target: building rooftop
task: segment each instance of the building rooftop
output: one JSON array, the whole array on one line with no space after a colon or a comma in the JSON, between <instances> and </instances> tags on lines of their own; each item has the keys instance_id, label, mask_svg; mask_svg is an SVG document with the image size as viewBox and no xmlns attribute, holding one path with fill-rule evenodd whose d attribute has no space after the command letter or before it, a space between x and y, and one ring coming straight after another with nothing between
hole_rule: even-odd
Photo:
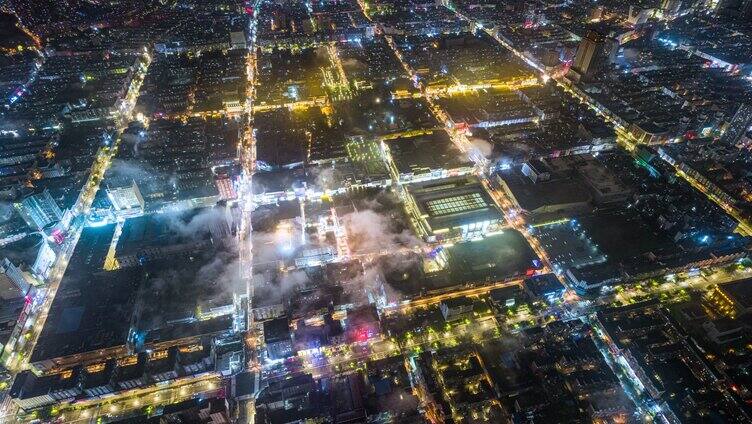
<instances>
[{"instance_id":1,"label":"building rooftop","mask_svg":"<svg viewBox=\"0 0 752 424\"><path fill-rule=\"evenodd\" d=\"M134 312L138 289L144 277L137 268L109 272L99 271L74 274L67 272L62 281L56 297L49 310L48 318L30 359L31 363L126 345L131 326L131 318Z\"/></svg>"},{"instance_id":2,"label":"building rooftop","mask_svg":"<svg viewBox=\"0 0 752 424\"><path fill-rule=\"evenodd\" d=\"M522 275L539 266L538 258L523 236L515 230L505 230L500 234L491 235L481 240L459 243L446 249L449 255L452 280L456 282L462 281L469 282L496 281Z\"/></svg>"},{"instance_id":3,"label":"building rooftop","mask_svg":"<svg viewBox=\"0 0 752 424\"><path fill-rule=\"evenodd\" d=\"M740 304L744 309L752 308L752 279L744 279L744 280L726 283L719 286L722 290Z\"/></svg>"},{"instance_id":4,"label":"building rooftop","mask_svg":"<svg viewBox=\"0 0 752 424\"><path fill-rule=\"evenodd\" d=\"M31 360L37 362L110 349L114 352L126 352L126 345L140 352L147 344L227 331L233 328L233 293L238 287L233 250L225 244L231 233L213 229L211 216L199 212L186 215L166 214L149 215L126 220L118 246L118 267L104 260L111 248L115 225L86 228L73 254L55 299ZM199 244L189 237L204 233Z\"/></svg>"},{"instance_id":5,"label":"building rooftop","mask_svg":"<svg viewBox=\"0 0 752 424\"><path fill-rule=\"evenodd\" d=\"M435 173L450 172L462 169L469 169L473 168L473 163L455 147L447 133L442 130L423 135L400 137L385 142L389 150L389 154L399 174L416 177Z\"/></svg>"},{"instance_id":6,"label":"building rooftop","mask_svg":"<svg viewBox=\"0 0 752 424\"><path fill-rule=\"evenodd\" d=\"M560 295L565 291L565 287L553 273L549 273L547 274L539 275L528 278L525 279L523 283L525 288L537 298L542 298L554 296L555 297Z\"/></svg>"},{"instance_id":7,"label":"building rooftop","mask_svg":"<svg viewBox=\"0 0 752 424\"><path fill-rule=\"evenodd\" d=\"M413 197L421 215L425 217L428 224L433 231L449 229L479 222L503 220L503 216L488 193L475 177L457 177L454 178L415 183L408 186L408 191Z\"/></svg>"},{"instance_id":8,"label":"building rooftop","mask_svg":"<svg viewBox=\"0 0 752 424\"><path fill-rule=\"evenodd\" d=\"M281 318L265 321L263 325L264 329L263 333L265 342L268 344L285 340L290 340L291 336L291 331L288 318L284 317Z\"/></svg>"}]
</instances>

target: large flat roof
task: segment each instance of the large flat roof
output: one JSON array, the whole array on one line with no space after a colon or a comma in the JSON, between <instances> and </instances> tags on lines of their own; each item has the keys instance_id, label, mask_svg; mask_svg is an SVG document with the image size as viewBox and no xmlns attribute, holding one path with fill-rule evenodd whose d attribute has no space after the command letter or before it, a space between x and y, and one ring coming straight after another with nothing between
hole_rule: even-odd
<instances>
[{"instance_id":1,"label":"large flat roof","mask_svg":"<svg viewBox=\"0 0 752 424\"><path fill-rule=\"evenodd\" d=\"M535 267L534 261L539 259L522 234L515 230L504 230L503 233L490 236L482 240L460 243L448 248L450 258L452 281L476 282L501 280L507 278L523 275L530 269Z\"/></svg>"},{"instance_id":2,"label":"large flat roof","mask_svg":"<svg viewBox=\"0 0 752 424\"><path fill-rule=\"evenodd\" d=\"M473 163L461 152L455 147L448 134L441 129L427 134L404 137L399 137L385 142L389 149L395 166L400 174L422 174L438 170L449 170L466 167L472 167Z\"/></svg>"},{"instance_id":3,"label":"large flat roof","mask_svg":"<svg viewBox=\"0 0 752 424\"><path fill-rule=\"evenodd\" d=\"M143 277L139 269L125 269L111 272L106 271L75 273L66 273L49 311L47 319L31 357L31 362L35 362L97 350L115 347L126 343L138 289Z\"/></svg>"},{"instance_id":4,"label":"large flat roof","mask_svg":"<svg viewBox=\"0 0 752 424\"><path fill-rule=\"evenodd\" d=\"M205 243L189 251L174 252L165 258L149 260L111 271L104 270L104 259L109 249L115 229L114 225L85 228L77 245L49 312L47 320L31 358L32 363L105 349L125 347L131 330L135 330L136 350L148 343L221 332L232 328L232 320L223 308L232 304L232 294L238 285L236 256L233 249L219 240ZM209 220L194 221L184 219L186 215L165 215L146 216L127 220L124 227L130 230L123 242L143 246L171 247L171 243L189 236L186 231L194 227L197 234L208 234ZM140 227L153 224L162 229L181 225L182 238L163 238L160 230L154 235ZM192 212L189 217L203 216ZM169 224L164 221L170 219L177 221ZM225 311L213 316L214 311Z\"/></svg>"},{"instance_id":5,"label":"large flat roof","mask_svg":"<svg viewBox=\"0 0 752 424\"><path fill-rule=\"evenodd\" d=\"M591 197L586 186L574 178L558 178L547 181L534 182L516 168L500 175L519 204L521 208L531 212L541 210L546 207L553 207L560 205L583 203L591 201Z\"/></svg>"},{"instance_id":6,"label":"large flat roof","mask_svg":"<svg viewBox=\"0 0 752 424\"><path fill-rule=\"evenodd\" d=\"M498 209L490 196L475 177L458 177L444 180L434 180L413 184L408 187L408 191L413 197L422 215L427 217L427 222L434 231L439 229L450 228L482 221L503 219L503 215Z\"/></svg>"}]
</instances>

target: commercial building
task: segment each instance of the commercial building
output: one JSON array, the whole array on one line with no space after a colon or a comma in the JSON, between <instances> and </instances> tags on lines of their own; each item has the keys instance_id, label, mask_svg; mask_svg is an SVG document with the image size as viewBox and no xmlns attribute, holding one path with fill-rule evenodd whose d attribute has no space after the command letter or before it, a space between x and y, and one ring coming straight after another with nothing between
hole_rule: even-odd
<instances>
[{"instance_id":1,"label":"commercial building","mask_svg":"<svg viewBox=\"0 0 752 424\"><path fill-rule=\"evenodd\" d=\"M498 314L503 314L507 309L523 303L527 296L521 285L511 285L508 286L492 290L489 294L490 301Z\"/></svg>"},{"instance_id":2,"label":"commercial building","mask_svg":"<svg viewBox=\"0 0 752 424\"><path fill-rule=\"evenodd\" d=\"M609 286L622 281L622 274L618 271L608 266L593 265L584 266L569 268L565 271L567 280L572 287L576 290L578 294L585 294L590 293L605 286Z\"/></svg>"},{"instance_id":3,"label":"commercial building","mask_svg":"<svg viewBox=\"0 0 752 424\"><path fill-rule=\"evenodd\" d=\"M526 278L523 282L523 287L533 299L543 299L550 303L553 303L561 299L566 289L555 274L551 273Z\"/></svg>"},{"instance_id":4,"label":"commercial building","mask_svg":"<svg viewBox=\"0 0 752 424\"><path fill-rule=\"evenodd\" d=\"M477 179L473 177L468 176L412 183L407 187L408 197L408 209L419 219L427 236L433 239L440 239L444 240L459 239L467 240L481 237L499 230L505 222L504 218L491 197Z\"/></svg>"},{"instance_id":5,"label":"commercial building","mask_svg":"<svg viewBox=\"0 0 752 424\"><path fill-rule=\"evenodd\" d=\"M291 336L291 331L289 323L289 319L285 317L264 321L263 327L264 341L268 358L274 360L279 360L292 356L293 352L293 348Z\"/></svg>"},{"instance_id":6,"label":"commercial building","mask_svg":"<svg viewBox=\"0 0 752 424\"><path fill-rule=\"evenodd\" d=\"M595 76L605 68L616 53L618 46L617 42L596 31L590 30L582 40L577 50L570 72L571 77L576 80L584 78L591 78Z\"/></svg>"},{"instance_id":7,"label":"commercial building","mask_svg":"<svg viewBox=\"0 0 752 424\"><path fill-rule=\"evenodd\" d=\"M127 210L135 208L139 208L144 211L145 203L138 186L135 181L132 181L130 186L114 187L107 187L106 192L109 199L116 211Z\"/></svg>"},{"instance_id":8,"label":"commercial building","mask_svg":"<svg viewBox=\"0 0 752 424\"><path fill-rule=\"evenodd\" d=\"M591 210L592 197L571 175L551 177L551 172L546 167L545 163L539 161L533 164L525 163L522 167L498 174L497 181L503 190L512 201L515 208L526 214L532 222L553 220L583 213ZM523 168L527 169L528 175L523 172Z\"/></svg>"},{"instance_id":9,"label":"commercial building","mask_svg":"<svg viewBox=\"0 0 752 424\"><path fill-rule=\"evenodd\" d=\"M42 375L27 370L19 373L10 391L10 395L14 403L24 410L29 411L40 407L57 403L111 397L121 392L141 388L160 383L164 385L178 378L186 378L214 371L214 362L218 355L217 349L209 343L192 343L146 353L126 355L118 359L101 359L85 365Z\"/></svg>"},{"instance_id":10,"label":"commercial building","mask_svg":"<svg viewBox=\"0 0 752 424\"><path fill-rule=\"evenodd\" d=\"M49 190L45 189L43 191L27 195L20 203L15 204L20 214L30 227L41 230L61 220L63 216L62 211L50 194Z\"/></svg>"},{"instance_id":11,"label":"commercial building","mask_svg":"<svg viewBox=\"0 0 752 424\"><path fill-rule=\"evenodd\" d=\"M231 267L234 250L228 226L221 213L206 210L195 214L182 215L160 214L127 219L116 238L116 224L86 228L70 260L69 267L60 284L60 292L68 295L56 296L30 361L36 373L47 373L68 369L77 365L120 359L134 352L160 351L222 338L232 338L244 325L235 290L242 289L227 276L236 275Z\"/></svg>"},{"instance_id":12,"label":"commercial building","mask_svg":"<svg viewBox=\"0 0 752 424\"><path fill-rule=\"evenodd\" d=\"M467 319L472 316L473 308L473 300L466 298L457 298L444 301L440 303L440 309L445 321L449 322Z\"/></svg>"},{"instance_id":13,"label":"commercial building","mask_svg":"<svg viewBox=\"0 0 752 424\"><path fill-rule=\"evenodd\" d=\"M29 371L22 371L15 380L9 392L15 403L22 409L29 410L67 400L71 400L82 393L79 383L79 371L68 370L58 374L48 375L40 377Z\"/></svg>"},{"instance_id":14,"label":"commercial building","mask_svg":"<svg viewBox=\"0 0 752 424\"><path fill-rule=\"evenodd\" d=\"M734 319L742 315L752 313L752 280L748 279L717 285L715 286L705 294L705 298L713 307L714 311L724 316Z\"/></svg>"},{"instance_id":15,"label":"commercial building","mask_svg":"<svg viewBox=\"0 0 752 424\"><path fill-rule=\"evenodd\" d=\"M625 184L596 158L589 154L530 160L520 166L498 173L497 181L516 207L532 222L544 222L567 218L586 213L597 207L611 206L626 201L633 191L631 187Z\"/></svg>"},{"instance_id":16,"label":"commercial building","mask_svg":"<svg viewBox=\"0 0 752 424\"><path fill-rule=\"evenodd\" d=\"M472 173L475 165L453 144L447 131L439 130L424 134L394 138L382 142L389 157L388 163L395 179L403 183L409 183L464 175Z\"/></svg>"}]
</instances>

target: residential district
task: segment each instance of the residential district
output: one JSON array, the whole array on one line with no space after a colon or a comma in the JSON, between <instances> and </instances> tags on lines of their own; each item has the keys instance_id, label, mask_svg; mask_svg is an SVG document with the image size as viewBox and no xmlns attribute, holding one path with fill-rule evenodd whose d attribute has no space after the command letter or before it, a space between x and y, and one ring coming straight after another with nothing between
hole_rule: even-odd
<instances>
[{"instance_id":1,"label":"residential district","mask_svg":"<svg viewBox=\"0 0 752 424\"><path fill-rule=\"evenodd\" d=\"M0 9L0 422L37 423L750 423L752 417L752 0L68 0L5 0Z\"/></svg>"}]
</instances>

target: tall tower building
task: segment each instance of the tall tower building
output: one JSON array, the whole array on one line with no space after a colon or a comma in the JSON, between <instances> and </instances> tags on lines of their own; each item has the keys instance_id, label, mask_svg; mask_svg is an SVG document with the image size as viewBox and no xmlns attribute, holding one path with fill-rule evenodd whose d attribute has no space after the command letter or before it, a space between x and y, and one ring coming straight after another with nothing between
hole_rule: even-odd
<instances>
[{"instance_id":1,"label":"tall tower building","mask_svg":"<svg viewBox=\"0 0 752 424\"><path fill-rule=\"evenodd\" d=\"M50 194L48 188L43 191L39 192L27 196L19 203L15 205L20 214L30 227L41 230L51 224L59 221L62 217L63 213Z\"/></svg>"},{"instance_id":2,"label":"tall tower building","mask_svg":"<svg viewBox=\"0 0 752 424\"><path fill-rule=\"evenodd\" d=\"M578 48L570 71L573 77L577 80L588 77L592 77L602 70L609 62L616 48L616 41L605 36L595 31L589 31L582 40Z\"/></svg>"}]
</instances>

